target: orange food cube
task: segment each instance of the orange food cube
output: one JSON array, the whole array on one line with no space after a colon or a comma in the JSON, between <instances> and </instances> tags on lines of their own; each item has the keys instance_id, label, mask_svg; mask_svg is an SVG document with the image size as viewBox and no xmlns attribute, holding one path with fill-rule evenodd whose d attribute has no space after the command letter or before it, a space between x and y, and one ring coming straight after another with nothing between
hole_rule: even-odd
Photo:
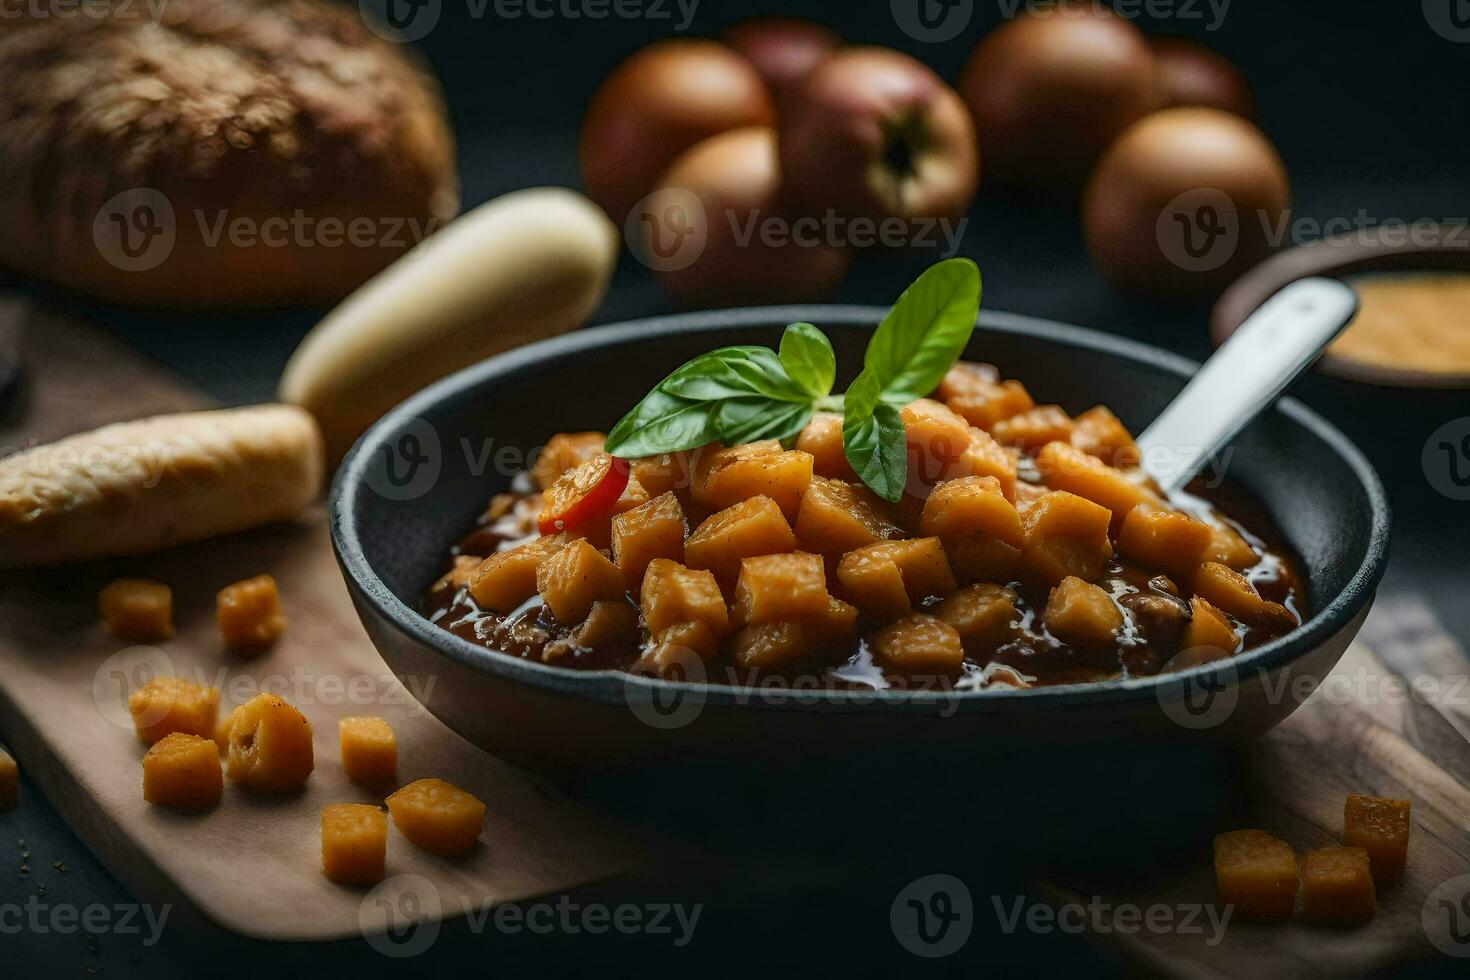
<instances>
[{"instance_id":1,"label":"orange food cube","mask_svg":"<svg viewBox=\"0 0 1470 980\"><path fill-rule=\"evenodd\" d=\"M387 843L387 815L380 807L368 804L345 803L326 806L321 811L321 852L323 872L328 879L342 884L372 884L383 878Z\"/></svg>"},{"instance_id":2,"label":"orange food cube","mask_svg":"<svg viewBox=\"0 0 1470 980\"><path fill-rule=\"evenodd\" d=\"M468 585L476 570L483 560L481 556L467 555L458 555L453 558L453 567L436 581L430 589L430 593L451 594Z\"/></svg>"},{"instance_id":3,"label":"orange food cube","mask_svg":"<svg viewBox=\"0 0 1470 980\"><path fill-rule=\"evenodd\" d=\"M958 588L939 539L927 538L879 542L850 552L838 563L837 576L849 599L869 616L883 618L902 615L929 597L946 595Z\"/></svg>"},{"instance_id":4,"label":"orange food cube","mask_svg":"<svg viewBox=\"0 0 1470 980\"><path fill-rule=\"evenodd\" d=\"M572 632L577 645L588 648L601 648L632 639L638 632L638 612L624 600L601 600L594 603L588 617Z\"/></svg>"},{"instance_id":5,"label":"orange food cube","mask_svg":"<svg viewBox=\"0 0 1470 980\"><path fill-rule=\"evenodd\" d=\"M1402 873L1406 864L1410 827L1411 801L1350 794L1345 800L1343 842L1346 846L1363 848L1368 855L1374 880L1383 883L1397 879Z\"/></svg>"},{"instance_id":6,"label":"orange food cube","mask_svg":"<svg viewBox=\"0 0 1470 980\"><path fill-rule=\"evenodd\" d=\"M793 551L796 546L796 538L779 505L769 496L755 496L711 515L700 524L685 542L684 555L686 564L691 568L711 570L723 588L733 588L743 558Z\"/></svg>"},{"instance_id":7,"label":"orange food cube","mask_svg":"<svg viewBox=\"0 0 1470 980\"><path fill-rule=\"evenodd\" d=\"M230 730L233 723L233 711L231 710L224 715L218 722L215 728L213 738L220 754L225 754L228 750Z\"/></svg>"},{"instance_id":8,"label":"orange food cube","mask_svg":"<svg viewBox=\"0 0 1470 980\"><path fill-rule=\"evenodd\" d=\"M846 456L843 435L843 418L840 414L816 412L796 439L795 448L813 456L813 471L817 476L833 479L856 482L858 478Z\"/></svg>"},{"instance_id":9,"label":"orange food cube","mask_svg":"<svg viewBox=\"0 0 1470 980\"><path fill-rule=\"evenodd\" d=\"M231 780L256 789L281 792L296 790L304 784L314 767L312 732L310 724L302 713L279 696L263 692L235 709L232 717L227 764L227 772Z\"/></svg>"},{"instance_id":10,"label":"orange food cube","mask_svg":"<svg viewBox=\"0 0 1470 980\"><path fill-rule=\"evenodd\" d=\"M904 424L909 478L930 486L936 483L970 446L969 422L942 403L928 399L919 399L904 406L899 413Z\"/></svg>"},{"instance_id":11,"label":"orange food cube","mask_svg":"<svg viewBox=\"0 0 1470 980\"><path fill-rule=\"evenodd\" d=\"M1219 563L1207 562L1196 571L1193 581L1194 592L1216 607L1244 622L1278 630L1287 630L1297 625L1296 617L1282 605L1263 599L1251 583L1240 573Z\"/></svg>"},{"instance_id":12,"label":"orange food cube","mask_svg":"<svg viewBox=\"0 0 1470 980\"><path fill-rule=\"evenodd\" d=\"M956 673L962 668L964 651L961 637L955 627L940 619L924 614L913 614L896 620L874 634L871 642L874 655L887 667L907 673Z\"/></svg>"},{"instance_id":13,"label":"orange food cube","mask_svg":"<svg viewBox=\"0 0 1470 980\"><path fill-rule=\"evenodd\" d=\"M1140 453L1129 432L1107 407L1099 405L1075 417L1071 441L1076 448L1095 457L1112 466L1123 468L1135 468L1141 461Z\"/></svg>"},{"instance_id":14,"label":"orange food cube","mask_svg":"<svg viewBox=\"0 0 1470 980\"><path fill-rule=\"evenodd\" d=\"M1044 622L1048 630L1057 638L1067 643L1082 646L1104 647L1113 645L1124 623L1121 611L1108 593L1099 587L1074 576L1068 576L1052 589L1045 607Z\"/></svg>"},{"instance_id":15,"label":"orange food cube","mask_svg":"<svg viewBox=\"0 0 1470 980\"><path fill-rule=\"evenodd\" d=\"M652 499L672 492L682 501L688 502L693 480L693 455L689 452L659 454L631 461L631 476L639 482Z\"/></svg>"},{"instance_id":16,"label":"orange food cube","mask_svg":"<svg viewBox=\"0 0 1470 980\"><path fill-rule=\"evenodd\" d=\"M1099 578L1105 562L1112 557L1113 551L1108 535L1111 514L1107 509L1085 498L1063 491L1052 491L1041 496L1022 511L1023 537L1021 560L1023 572L1044 585L1054 585L1070 574L1089 581Z\"/></svg>"},{"instance_id":17,"label":"orange food cube","mask_svg":"<svg viewBox=\"0 0 1470 980\"><path fill-rule=\"evenodd\" d=\"M217 594L217 618L224 645L236 649L261 649L275 643L286 630L287 620L281 605L275 579L267 573L225 587Z\"/></svg>"},{"instance_id":18,"label":"orange food cube","mask_svg":"<svg viewBox=\"0 0 1470 980\"><path fill-rule=\"evenodd\" d=\"M1129 511L1123 521L1117 539L1117 550L1128 558L1188 581L1202 561L1213 540L1213 528L1181 512L1141 506Z\"/></svg>"},{"instance_id":19,"label":"orange food cube","mask_svg":"<svg viewBox=\"0 0 1470 980\"><path fill-rule=\"evenodd\" d=\"M667 559L656 559L651 562L643 581L640 599L644 621L649 633L656 637L677 625L693 622L703 623L717 640L729 631L728 610L721 590L712 573L706 570L691 569Z\"/></svg>"},{"instance_id":20,"label":"orange food cube","mask_svg":"<svg viewBox=\"0 0 1470 980\"><path fill-rule=\"evenodd\" d=\"M212 739L215 731L219 696L217 689L177 677L159 677L141 686L130 694L128 704L138 737L146 744L152 745L170 733L180 732Z\"/></svg>"},{"instance_id":21,"label":"orange food cube","mask_svg":"<svg viewBox=\"0 0 1470 980\"><path fill-rule=\"evenodd\" d=\"M1032 409L1034 405L1033 399L1022 384L1014 380L996 381L975 377L960 381L956 371L961 365L956 365L941 384L937 394L953 410L962 416L972 425L990 431L1000 422Z\"/></svg>"},{"instance_id":22,"label":"orange food cube","mask_svg":"<svg viewBox=\"0 0 1470 980\"><path fill-rule=\"evenodd\" d=\"M339 721L339 743L342 766L348 777L354 781L370 785L379 784L392 780L396 772L397 756L396 734L390 724L380 717L366 716L343 717Z\"/></svg>"},{"instance_id":23,"label":"orange food cube","mask_svg":"<svg viewBox=\"0 0 1470 980\"><path fill-rule=\"evenodd\" d=\"M637 673L651 674L669 679L681 680L686 679L703 680L705 675L700 671L691 675L694 665L714 658L718 652L720 639L705 621L689 621L675 624L657 634L631 669Z\"/></svg>"},{"instance_id":24,"label":"orange food cube","mask_svg":"<svg viewBox=\"0 0 1470 980\"><path fill-rule=\"evenodd\" d=\"M968 445L957 461L949 467L944 478L953 479L967 476L994 477L999 483L1003 494L1010 502L1015 503L1017 475L1017 460L1014 452L1001 445L988 433L977 427L970 427Z\"/></svg>"},{"instance_id":25,"label":"orange food cube","mask_svg":"<svg viewBox=\"0 0 1470 980\"><path fill-rule=\"evenodd\" d=\"M1032 453L1052 442L1058 441L1065 442L1071 438L1073 424L1066 412L1056 405L1041 405L996 422L988 428L997 441L1004 445L1016 446L1026 453Z\"/></svg>"},{"instance_id":26,"label":"orange food cube","mask_svg":"<svg viewBox=\"0 0 1470 980\"><path fill-rule=\"evenodd\" d=\"M495 612L506 613L513 611L537 593L537 572L541 564L566 545L567 538L559 534L534 539L522 545L488 556L471 575L468 591L480 608Z\"/></svg>"},{"instance_id":27,"label":"orange food cube","mask_svg":"<svg viewBox=\"0 0 1470 980\"><path fill-rule=\"evenodd\" d=\"M1042 447L1035 460L1043 482L1052 489L1066 491L1093 501L1110 511L1112 529L1119 529L1127 515L1134 507L1145 504L1157 506L1161 503L1155 493L1127 473L1110 466L1065 442L1050 442Z\"/></svg>"},{"instance_id":28,"label":"orange food cube","mask_svg":"<svg viewBox=\"0 0 1470 980\"><path fill-rule=\"evenodd\" d=\"M964 584L977 583L1005 584L1017 580L1021 565L1021 549L990 538L980 536L946 543L944 549L957 581Z\"/></svg>"},{"instance_id":29,"label":"orange food cube","mask_svg":"<svg viewBox=\"0 0 1470 980\"><path fill-rule=\"evenodd\" d=\"M800 501L812 477L814 461L810 454L796 450L782 451L778 442L770 440L733 447L708 449L702 453L696 463L692 496L694 503L712 510L729 508L757 495L773 499L788 521L795 519Z\"/></svg>"},{"instance_id":30,"label":"orange food cube","mask_svg":"<svg viewBox=\"0 0 1470 980\"><path fill-rule=\"evenodd\" d=\"M1235 530L1227 526L1214 526L1212 530L1212 543L1205 553L1204 560L1216 562L1238 571L1243 571L1260 562L1260 556L1250 544Z\"/></svg>"},{"instance_id":31,"label":"orange food cube","mask_svg":"<svg viewBox=\"0 0 1470 980\"><path fill-rule=\"evenodd\" d=\"M99 614L109 632L118 638L140 642L153 642L166 639L173 634L171 589L167 584L146 580L125 578L112 581L100 591L98 599Z\"/></svg>"},{"instance_id":32,"label":"orange food cube","mask_svg":"<svg viewBox=\"0 0 1470 980\"><path fill-rule=\"evenodd\" d=\"M201 809L215 805L221 797L223 783L218 749L213 739L175 731L153 744L143 757L143 796L147 802L157 805L188 809Z\"/></svg>"},{"instance_id":33,"label":"orange food cube","mask_svg":"<svg viewBox=\"0 0 1470 980\"><path fill-rule=\"evenodd\" d=\"M609 558L583 538L573 541L540 564L537 570L537 590L559 623L571 626L585 619L595 601L620 598L627 592L623 573Z\"/></svg>"},{"instance_id":34,"label":"orange food cube","mask_svg":"<svg viewBox=\"0 0 1470 980\"><path fill-rule=\"evenodd\" d=\"M13 808L19 802L19 769L15 760L4 748L0 748L0 812Z\"/></svg>"},{"instance_id":35,"label":"orange food cube","mask_svg":"<svg viewBox=\"0 0 1470 980\"><path fill-rule=\"evenodd\" d=\"M934 393L934 397L942 401L976 390L980 385L993 384L999 380L999 371L993 364L961 360L952 365L941 380Z\"/></svg>"},{"instance_id":36,"label":"orange food cube","mask_svg":"<svg viewBox=\"0 0 1470 980\"><path fill-rule=\"evenodd\" d=\"M736 587L734 614L736 623L747 625L819 616L825 612L829 599L824 563L821 556L798 552L785 554L761 556L743 559Z\"/></svg>"},{"instance_id":37,"label":"orange food cube","mask_svg":"<svg viewBox=\"0 0 1470 980\"><path fill-rule=\"evenodd\" d=\"M1228 654L1236 652L1240 644L1240 638L1226 616L1208 602L1196 596L1190 600L1191 617L1181 636L1179 646L1181 651L1197 650L1210 651L1217 650Z\"/></svg>"},{"instance_id":38,"label":"orange food cube","mask_svg":"<svg viewBox=\"0 0 1470 980\"><path fill-rule=\"evenodd\" d=\"M919 524L923 534L940 538L944 542L964 540L978 535L998 540L1017 548L1022 544L1023 534L1020 518L1013 504L1005 498L999 481L989 476L969 476L940 483L925 501Z\"/></svg>"},{"instance_id":39,"label":"orange food cube","mask_svg":"<svg viewBox=\"0 0 1470 980\"><path fill-rule=\"evenodd\" d=\"M867 487L815 476L801 502L795 526L796 536L803 547L828 557L837 558L850 551L868 544L901 536L902 532L889 518L886 503Z\"/></svg>"},{"instance_id":40,"label":"orange food cube","mask_svg":"<svg viewBox=\"0 0 1470 980\"><path fill-rule=\"evenodd\" d=\"M966 651L977 658L988 657L998 647L1015 637L1018 627L1017 594L1008 588L992 584L978 584L964 587L948 597L933 610L935 616L952 626L959 635Z\"/></svg>"},{"instance_id":41,"label":"orange food cube","mask_svg":"<svg viewBox=\"0 0 1470 980\"><path fill-rule=\"evenodd\" d=\"M486 809L485 804L469 793L441 779L431 778L418 780L401 788L387 798L386 802L396 827L414 845L428 852L443 856L459 855L470 850L477 841L482 830Z\"/></svg>"},{"instance_id":42,"label":"orange food cube","mask_svg":"<svg viewBox=\"0 0 1470 980\"><path fill-rule=\"evenodd\" d=\"M532 463L531 472L538 489L545 490L552 486L562 475L601 453L607 438L602 432L580 432L576 433L560 433L551 437Z\"/></svg>"},{"instance_id":43,"label":"orange food cube","mask_svg":"<svg viewBox=\"0 0 1470 980\"><path fill-rule=\"evenodd\" d=\"M646 503L614 517L611 526L611 548L614 561L622 573L627 587L636 591L649 563L657 557L683 562L684 558L684 543L689 531L683 510L673 492L666 492Z\"/></svg>"},{"instance_id":44,"label":"orange food cube","mask_svg":"<svg viewBox=\"0 0 1470 980\"><path fill-rule=\"evenodd\" d=\"M1221 834L1214 837L1214 863L1218 895L1222 903L1234 906L1237 913L1251 919L1285 921L1292 916L1299 883L1300 871L1295 853L1290 845L1260 830L1248 829Z\"/></svg>"},{"instance_id":45,"label":"orange food cube","mask_svg":"<svg viewBox=\"0 0 1470 980\"><path fill-rule=\"evenodd\" d=\"M1376 894L1368 852L1360 847L1330 847L1307 852L1303 865L1301 887L1301 904L1303 919L1313 923L1327 925L1352 926L1359 925L1371 919L1376 910Z\"/></svg>"},{"instance_id":46,"label":"orange food cube","mask_svg":"<svg viewBox=\"0 0 1470 980\"><path fill-rule=\"evenodd\" d=\"M855 638L856 607L829 597L826 606L820 614L795 620L785 620L748 625L737 633L730 641L730 656L740 667L769 669L822 652L840 644L849 643Z\"/></svg>"}]
</instances>

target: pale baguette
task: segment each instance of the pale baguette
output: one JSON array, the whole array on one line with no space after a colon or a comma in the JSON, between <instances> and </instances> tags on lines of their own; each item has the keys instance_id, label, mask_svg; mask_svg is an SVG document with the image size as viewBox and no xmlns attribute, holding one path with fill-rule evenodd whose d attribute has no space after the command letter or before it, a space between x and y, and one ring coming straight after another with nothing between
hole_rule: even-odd
<instances>
[{"instance_id":1,"label":"pale baguette","mask_svg":"<svg viewBox=\"0 0 1470 980\"><path fill-rule=\"evenodd\" d=\"M263 405L244 408L162 416L107 426L0 459L0 567L28 567L140 554L293 517L314 501L322 486L324 463L320 432L310 415L292 405Z\"/></svg>"}]
</instances>

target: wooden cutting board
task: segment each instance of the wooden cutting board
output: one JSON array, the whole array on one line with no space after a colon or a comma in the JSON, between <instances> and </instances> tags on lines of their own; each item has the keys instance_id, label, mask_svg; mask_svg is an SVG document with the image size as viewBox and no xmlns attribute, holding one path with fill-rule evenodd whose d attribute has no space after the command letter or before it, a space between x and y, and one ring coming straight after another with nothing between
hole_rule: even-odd
<instances>
[{"instance_id":1,"label":"wooden cutting board","mask_svg":"<svg viewBox=\"0 0 1470 980\"><path fill-rule=\"evenodd\" d=\"M0 733L34 782L108 867L147 902L184 902L220 926L251 937L288 940L331 940L558 892L635 869L640 859L632 840L529 776L476 749L431 717L390 673L359 625L332 554L321 510L298 522L194 545L144 559L0 576ZM199 816L149 806L141 799L141 745L131 731L125 705L127 689L151 670L206 678L221 688L221 712L263 690L278 692L302 708L313 726L316 768L304 792L278 797L250 794L228 784L220 806ZM381 714L399 733L399 782L436 775L470 790L490 809L480 845L462 860L444 860L418 851L391 830L385 882L373 891L335 886L319 872L319 810L332 802L381 802L382 796L348 782L338 763L337 718L353 714ZM205 399L173 376L87 327L38 317L24 333L25 387L20 403L0 425L0 447L23 448L108 422L205 406ZM214 593L222 586L263 571L276 576L291 624L284 638L264 656L243 660L221 649L214 621ZM174 587L176 636L154 647L133 648L108 636L98 623L94 605L99 587L121 574L162 580Z\"/></svg>"},{"instance_id":2,"label":"wooden cutting board","mask_svg":"<svg viewBox=\"0 0 1470 980\"><path fill-rule=\"evenodd\" d=\"M1360 636L1314 696L1241 758L1239 806L1214 832L1251 827L1264 829L1292 844L1298 852L1341 844L1344 796L1358 792L1412 801L1412 825L1407 869L1400 881L1379 890L1377 915L1356 929L1316 927L1298 921L1277 925L1230 919L1222 933L1210 926L1207 911L1194 919L1200 930L1139 928L1135 919L1125 934L1118 910L1160 907L1166 910L1217 909L1209 838L1201 838L1197 859L1178 866L1149 869L1125 892L1081 873L1057 873L1039 889L1052 908L1092 904L1105 909L1090 933L1151 973L1190 978L1361 976L1408 963L1436 963L1450 975L1470 975L1470 660L1421 602L1408 596L1381 597Z\"/></svg>"}]
</instances>

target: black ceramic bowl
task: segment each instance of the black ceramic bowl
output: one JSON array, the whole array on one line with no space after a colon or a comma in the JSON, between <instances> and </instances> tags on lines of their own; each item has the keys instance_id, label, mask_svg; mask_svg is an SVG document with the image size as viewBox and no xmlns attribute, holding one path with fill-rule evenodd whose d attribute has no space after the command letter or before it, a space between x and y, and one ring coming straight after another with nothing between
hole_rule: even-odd
<instances>
[{"instance_id":1,"label":"black ceramic bowl","mask_svg":"<svg viewBox=\"0 0 1470 980\"><path fill-rule=\"evenodd\" d=\"M463 534L527 453L558 431L607 428L669 370L694 355L725 344L775 344L785 323L806 319L827 330L838 353L839 373L850 378L883 308L810 306L712 312L637 321L578 332L501 355L438 382L397 407L362 437L338 472L331 494L332 542L363 623L392 670L426 692L428 709L467 739L514 763L550 772L633 764L657 757L735 758L757 766L794 756L831 758L889 750L904 758L1044 742L1094 746L1109 738L1242 740L1258 735L1288 715L1335 663L1362 623L1384 569L1389 525L1387 500L1370 465L1340 433L1295 401L1284 400L1240 435L1231 461L1230 478L1266 505L1301 561L1312 616L1297 632L1232 660L1168 676L1111 683L977 692L772 692L557 668L497 654L458 638L425 620L416 610L423 591L443 570L447 548ZM1023 380L1036 397L1076 412L1101 402L1110 406L1134 432L1141 430L1178 392L1196 365L1155 349L1085 330L1018 316L985 313L966 353Z\"/></svg>"}]
</instances>

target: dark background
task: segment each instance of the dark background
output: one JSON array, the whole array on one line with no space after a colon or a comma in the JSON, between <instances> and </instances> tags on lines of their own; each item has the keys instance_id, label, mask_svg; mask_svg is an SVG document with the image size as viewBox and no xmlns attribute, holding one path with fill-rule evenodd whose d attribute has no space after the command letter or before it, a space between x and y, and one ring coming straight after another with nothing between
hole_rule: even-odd
<instances>
[{"instance_id":1,"label":"dark background","mask_svg":"<svg viewBox=\"0 0 1470 980\"><path fill-rule=\"evenodd\" d=\"M1181 1L1171 8L1197 15L1138 18L1145 31L1196 36L1240 64L1255 88L1261 126L1276 143L1292 175L1296 218L1464 221L1470 210L1470 43L1454 43L1432 30L1418 0L1348 3L1233 0L1218 30L1208 31L1209 6ZM708 908L691 948L676 951L660 940L482 935L449 924L431 952L406 964L409 969L450 969L471 974L665 971L729 974L791 967L861 973L930 967L1005 975L1118 971L1121 965L1072 937L985 934L988 909L977 908L977 931L961 954L936 964L918 960L897 946L888 926L888 903L911 875L876 861L864 884L765 881L737 875L703 882ZM635 48L672 33L680 11L667 2L665 19L501 19L491 5L476 19L463 0L444 0L440 24L417 47L442 78L459 143L465 209L512 189L543 184L577 186L576 133L582 110L600 78ZM1145 339L1195 357L1205 357L1208 303L1168 304L1117 295L1086 260L1072 209L1011 204L983 194L961 250L978 261L985 276L985 307L1045 316ZM1470 604L1465 603L1470 532L1465 508L1432 493L1417 462L1424 440L1442 421L1470 413L1470 398L1415 398L1307 378L1297 393L1371 446L1396 502L1395 556L1384 589L1424 595L1464 646L1470 639ZM20 282L21 291L106 326L227 403L267 399L287 356L321 311L183 317L113 310ZM310 969L400 970L404 967L356 943L314 948L265 947L176 920L158 948L122 937L0 935L0 949L61 976L150 976L231 973L296 975ZM0 903L22 901L45 881L51 903L124 902L130 900L28 784L25 803L0 819L0 851L16 847L12 865L0 861ZM886 0L766 3L702 0L687 33L708 35L750 14L782 12L823 20L852 41L885 44L910 52L953 81L978 38L1003 16L1000 0L976 0L973 21L958 39L944 44L920 44L898 30ZM861 255L833 300L887 305L933 255ZM649 274L625 255L596 323L666 312L670 305ZM1024 889L1023 877L999 870L992 880L969 882L979 904L990 893ZM640 892L619 885L598 891L610 902ZM16 875L21 848L32 851L30 876ZM871 854L853 860L863 870Z\"/></svg>"}]
</instances>

